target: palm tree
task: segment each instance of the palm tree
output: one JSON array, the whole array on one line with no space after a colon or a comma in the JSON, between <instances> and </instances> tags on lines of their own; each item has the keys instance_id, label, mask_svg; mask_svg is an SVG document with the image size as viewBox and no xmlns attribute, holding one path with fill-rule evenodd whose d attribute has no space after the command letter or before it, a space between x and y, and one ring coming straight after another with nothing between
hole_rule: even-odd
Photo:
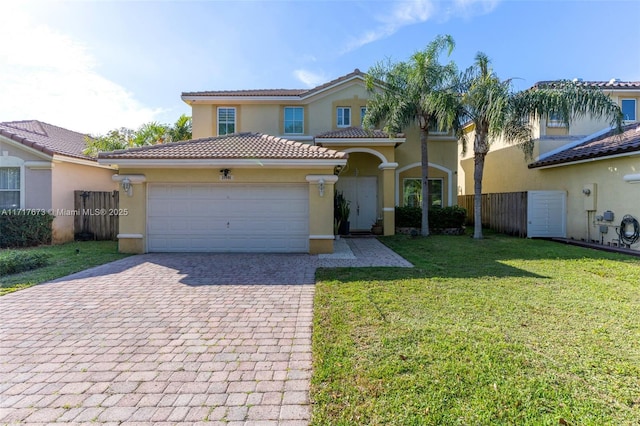
<instances>
[{"instance_id":1,"label":"palm tree","mask_svg":"<svg viewBox=\"0 0 640 426\"><path fill-rule=\"evenodd\" d=\"M620 107L601 91L569 81L560 81L535 87L525 91L513 92L511 80L500 80L489 66L491 60L482 52L476 54L475 63L460 76L459 83L462 107L461 120L466 123L473 123L475 130L473 143L474 155L474 238L482 238L481 205L482 183L485 159L493 142L502 136L509 143L519 145L528 157L532 156L534 142L529 122L534 119L551 115L558 115L568 126L570 120L590 115L594 118L606 117L610 121L610 125L621 131L623 117ZM463 153L466 149L465 135L459 130L458 135L463 143Z\"/></svg>"},{"instance_id":2,"label":"palm tree","mask_svg":"<svg viewBox=\"0 0 640 426\"><path fill-rule=\"evenodd\" d=\"M150 122L145 124L144 124L135 132L134 143L135 146L143 146L160 144L171 141L171 137L169 133L169 126L167 125L156 122Z\"/></svg>"},{"instance_id":3,"label":"palm tree","mask_svg":"<svg viewBox=\"0 0 640 426\"><path fill-rule=\"evenodd\" d=\"M450 35L441 35L428 44L425 50L414 53L408 61L396 63L378 63L369 70L366 77L367 87L372 94L367 104L367 109L363 125L368 128L384 123L384 129L388 134L400 132L411 124L416 124L420 132L422 179L422 236L429 236L428 215L428 149L429 128L436 124L440 130L457 128L457 118L459 102L457 94L453 89L458 69L452 61L442 66L438 60L444 50L450 55L456 44ZM376 90L377 85L381 86L383 90Z\"/></svg>"},{"instance_id":4,"label":"palm tree","mask_svg":"<svg viewBox=\"0 0 640 426\"><path fill-rule=\"evenodd\" d=\"M192 119L188 115L182 114L175 123L174 126L169 129L169 134L172 142L190 140L192 137Z\"/></svg>"}]
</instances>

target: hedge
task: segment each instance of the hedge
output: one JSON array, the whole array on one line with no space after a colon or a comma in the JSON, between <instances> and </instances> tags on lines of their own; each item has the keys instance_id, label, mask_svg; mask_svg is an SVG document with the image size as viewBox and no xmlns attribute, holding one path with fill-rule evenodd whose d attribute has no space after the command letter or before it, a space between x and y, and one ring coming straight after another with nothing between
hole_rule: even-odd
<instances>
[{"instance_id":1,"label":"hedge","mask_svg":"<svg viewBox=\"0 0 640 426\"><path fill-rule=\"evenodd\" d=\"M431 207L429 210L429 229L459 228L463 227L466 219L466 210L458 206L451 206L447 207ZM406 227L421 228L422 210L420 207L395 207L395 223L396 227Z\"/></svg>"},{"instance_id":2,"label":"hedge","mask_svg":"<svg viewBox=\"0 0 640 426\"><path fill-rule=\"evenodd\" d=\"M46 212L39 210L0 210L0 248L11 248L35 246L51 243L52 235L52 223L54 216Z\"/></svg>"},{"instance_id":3,"label":"hedge","mask_svg":"<svg viewBox=\"0 0 640 426\"><path fill-rule=\"evenodd\" d=\"M35 269L47 265L49 262L49 255L41 252L25 251L8 251L10 252L0 254L0 276L8 275Z\"/></svg>"}]
</instances>

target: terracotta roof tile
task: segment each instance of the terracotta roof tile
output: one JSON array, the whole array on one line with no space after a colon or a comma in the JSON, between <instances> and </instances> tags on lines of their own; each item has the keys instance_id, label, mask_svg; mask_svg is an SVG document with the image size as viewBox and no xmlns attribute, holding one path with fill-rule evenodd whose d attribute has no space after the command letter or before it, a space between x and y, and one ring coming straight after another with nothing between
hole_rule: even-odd
<instances>
[{"instance_id":1,"label":"terracotta roof tile","mask_svg":"<svg viewBox=\"0 0 640 426\"><path fill-rule=\"evenodd\" d=\"M583 160L587 160L619 154L630 153L636 152L640 154L640 123L634 123L623 127L623 133L617 134L612 130L600 136L593 138L573 147L568 148L562 151L537 161L528 165L529 168L537 168L547 166L564 164Z\"/></svg>"},{"instance_id":2,"label":"terracotta roof tile","mask_svg":"<svg viewBox=\"0 0 640 426\"><path fill-rule=\"evenodd\" d=\"M96 158L84 155L83 152L86 148L86 135L56 126L36 120L26 120L24 121L4 122L0 123L0 135L4 136L31 148L35 149L49 155L57 154L66 156L92 160Z\"/></svg>"},{"instance_id":3,"label":"terracotta roof tile","mask_svg":"<svg viewBox=\"0 0 640 426\"><path fill-rule=\"evenodd\" d=\"M350 73L310 89L265 89L243 90L204 91L188 92L183 92L181 96L202 96L239 97L245 96L252 97L283 97L296 96L302 98L308 96L331 86L350 79L356 76L365 76L359 69L356 69Z\"/></svg>"},{"instance_id":4,"label":"terracotta roof tile","mask_svg":"<svg viewBox=\"0 0 640 426\"><path fill-rule=\"evenodd\" d=\"M640 89L640 81L622 81L615 79L607 81L592 81L572 80L576 83L581 86L596 87L603 89L622 89L620 90L629 89ZM552 85L560 81L539 81L533 85L533 88L544 86Z\"/></svg>"},{"instance_id":5,"label":"terracotta roof tile","mask_svg":"<svg viewBox=\"0 0 640 426\"><path fill-rule=\"evenodd\" d=\"M370 130L364 129L360 127L348 127L323 133L316 136L316 139L331 138L339 139L342 138L390 138L389 134L381 130ZM403 137L403 135L396 135L399 137Z\"/></svg>"},{"instance_id":6,"label":"terracotta roof tile","mask_svg":"<svg viewBox=\"0 0 640 426\"><path fill-rule=\"evenodd\" d=\"M317 146L258 133L239 133L225 136L198 139L187 141L163 144L104 153L99 154L99 159L311 159L346 159L348 154Z\"/></svg>"}]
</instances>

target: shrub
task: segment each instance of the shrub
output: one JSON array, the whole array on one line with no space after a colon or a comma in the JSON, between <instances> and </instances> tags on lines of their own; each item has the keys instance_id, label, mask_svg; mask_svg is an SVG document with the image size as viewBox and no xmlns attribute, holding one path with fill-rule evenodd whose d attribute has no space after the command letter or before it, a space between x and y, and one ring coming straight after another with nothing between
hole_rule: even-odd
<instances>
[{"instance_id":1,"label":"shrub","mask_svg":"<svg viewBox=\"0 0 640 426\"><path fill-rule=\"evenodd\" d=\"M45 244L50 244L52 237L52 223L54 216L43 211L37 210L0 210L0 248L23 247L35 246Z\"/></svg>"},{"instance_id":2,"label":"shrub","mask_svg":"<svg viewBox=\"0 0 640 426\"><path fill-rule=\"evenodd\" d=\"M460 228L464 225L466 218L466 210L458 206L452 206L448 207L431 207L429 210L429 225L430 229ZM396 211L395 221L397 227L408 227L421 228L421 223L422 209L419 207L396 207Z\"/></svg>"},{"instance_id":3,"label":"shrub","mask_svg":"<svg viewBox=\"0 0 640 426\"><path fill-rule=\"evenodd\" d=\"M38 268L47 265L49 262L49 254L26 251L8 251L8 252L0 254L0 276L18 273Z\"/></svg>"}]
</instances>

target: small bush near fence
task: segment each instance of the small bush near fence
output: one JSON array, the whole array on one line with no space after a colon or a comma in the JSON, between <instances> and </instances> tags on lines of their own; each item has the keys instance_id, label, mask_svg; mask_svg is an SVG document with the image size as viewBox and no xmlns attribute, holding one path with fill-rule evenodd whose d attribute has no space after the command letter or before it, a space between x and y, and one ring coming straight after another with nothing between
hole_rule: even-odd
<instances>
[{"instance_id":1,"label":"small bush near fence","mask_svg":"<svg viewBox=\"0 0 640 426\"><path fill-rule=\"evenodd\" d=\"M37 210L0 210L0 248L9 248L34 246L51 243L52 235L52 224L54 216L43 211Z\"/></svg>"},{"instance_id":2,"label":"small bush near fence","mask_svg":"<svg viewBox=\"0 0 640 426\"><path fill-rule=\"evenodd\" d=\"M13 274L38 268L47 265L49 262L49 256L48 254L29 251L10 251L0 255L0 276Z\"/></svg>"},{"instance_id":3,"label":"small bush near fence","mask_svg":"<svg viewBox=\"0 0 640 426\"><path fill-rule=\"evenodd\" d=\"M458 206L451 206L447 207L433 207L429 209L429 228L433 230L452 228L462 228L466 219L466 210ZM395 214L396 227L421 228L422 209L419 207L396 207Z\"/></svg>"}]
</instances>

